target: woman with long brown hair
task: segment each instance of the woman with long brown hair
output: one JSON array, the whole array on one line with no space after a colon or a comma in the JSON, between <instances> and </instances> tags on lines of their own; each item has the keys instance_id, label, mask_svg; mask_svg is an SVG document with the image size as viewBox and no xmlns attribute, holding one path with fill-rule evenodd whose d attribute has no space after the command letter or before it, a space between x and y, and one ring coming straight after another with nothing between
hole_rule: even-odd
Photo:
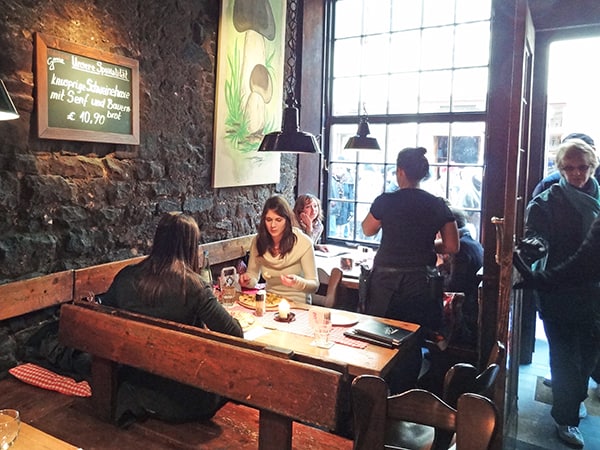
<instances>
[{"instance_id":1,"label":"woman with long brown hair","mask_svg":"<svg viewBox=\"0 0 600 450\"><path fill-rule=\"evenodd\" d=\"M261 275L266 280L266 290L296 302L305 303L310 303L310 294L317 291L319 284L312 240L298 228L295 216L289 204L284 197L277 195L268 199L265 203L258 228L258 233L252 242L247 273L240 275L240 284L245 287L255 287Z\"/></svg>"},{"instance_id":2,"label":"woman with long brown hair","mask_svg":"<svg viewBox=\"0 0 600 450\"><path fill-rule=\"evenodd\" d=\"M167 213L161 219L156 230L152 249L148 257L138 264L125 267L118 273L106 294L101 297L103 304L155 317L207 328L213 331L243 337L242 327L220 304L213 294L212 287L206 284L199 275L198 248L200 231L194 218L181 213ZM122 367L115 418L120 426L127 426L137 420L150 416L169 421L203 420L212 417L225 401L220 396L130 367Z\"/></svg>"}]
</instances>

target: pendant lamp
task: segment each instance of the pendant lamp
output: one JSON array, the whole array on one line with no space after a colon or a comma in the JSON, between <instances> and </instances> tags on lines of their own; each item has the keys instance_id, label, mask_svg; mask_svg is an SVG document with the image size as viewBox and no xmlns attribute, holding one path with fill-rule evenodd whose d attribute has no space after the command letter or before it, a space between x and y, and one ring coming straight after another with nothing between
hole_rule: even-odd
<instances>
[{"instance_id":1,"label":"pendant lamp","mask_svg":"<svg viewBox=\"0 0 600 450\"><path fill-rule=\"evenodd\" d=\"M282 127L281 131L269 133L265 135L258 149L259 152L276 152L313 154L321 152L315 136L310 133L301 131L299 125L299 112L300 106L297 100L297 90L296 77L298 69L296 63L297 54L296 47L298 24L298 5L297 0L288 0L286 18L288 40L287 41L288 48L287 69L288 75L285 82L287 94L285 102L286 107L283 112Z\"/></svg>"},{"instance_id":2,"label":"pendant lamp","mask_svg":"<svg viewBox=\"0 0 600 450\"><path fill-rule=\"evenodd\" d=\"M19 115L5 86L3 81L0 79L0 120L11 120L19 118Z\"/></svg>"},{"instance_id":3,"label":"pendant lamp","mask_svg":"<svg viewBox=\"0 0 600 450\"><path fill-rule=\"evenodd\" d=\"M368 118L365 110L363 115L360 117L360 121L358 127L357 134L349 139L346 144L344 148L346 149L361 150L380 150L380 147L376 139L376 138L370 136L370 131L368 123Z\"/></svg>"}]
</instances>

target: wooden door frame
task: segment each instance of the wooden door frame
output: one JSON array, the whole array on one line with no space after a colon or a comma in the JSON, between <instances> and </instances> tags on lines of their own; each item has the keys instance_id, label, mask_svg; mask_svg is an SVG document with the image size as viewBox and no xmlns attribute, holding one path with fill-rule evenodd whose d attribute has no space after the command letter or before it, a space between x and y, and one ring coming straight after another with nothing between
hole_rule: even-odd
<instances>
[{"instance_id":1,"label":"wooden door frame","mask_svg":"<svg viewBox=\"0 0 600 450\"><path fill-rule=\"evenodd\" d=\"M514 345L514 338L518 343L519 331L520 298L512 296L512 256L517 218L522 215L518 210L524 208L524 199L518 197L520 165L526 163L521 147L523 142L529 143L528 118L521 118L524 72L528 68L524 66L526 31L532 24L526 0L493 0L492 39L488 107L488 134L483 189L482 231L484 251L484 277L481 295L482 323L481 355L487 355L496 339L502 341L508 348L506 366L502 368L494 395L494 401L501 415L500 428L492 448L501 449L507 445L507 437L516 435L517 416L515 387L518 380L518 345ZM491 223L494 217L503 219L503 224L497 227ZM525 135L521 133L522 120L526 128ZM497 236L500 232L504 235L497 245Z\"/></svg>"}]
</instances>

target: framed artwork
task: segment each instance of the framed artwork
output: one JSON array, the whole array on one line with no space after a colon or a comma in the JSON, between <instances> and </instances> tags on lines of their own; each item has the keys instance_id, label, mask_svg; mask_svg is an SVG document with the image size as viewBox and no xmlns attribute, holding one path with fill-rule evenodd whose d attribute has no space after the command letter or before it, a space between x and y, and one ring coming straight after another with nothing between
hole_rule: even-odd
<instances>
[{"instance_id":1,"label":"framed artwork","mask_svg":"<svg viewBox=\"0 0 600 450\"><path fill-rule=\"evenodd\" d=\"M281 129L283 102L283 89L285 42L285 22L286 0L222 0L221 5L217 58L217 74L215 108L213 162L213 184L215 188L276 183L280 182L280 154L256 152L264 135Z\"/></svg>"}]
</instances>

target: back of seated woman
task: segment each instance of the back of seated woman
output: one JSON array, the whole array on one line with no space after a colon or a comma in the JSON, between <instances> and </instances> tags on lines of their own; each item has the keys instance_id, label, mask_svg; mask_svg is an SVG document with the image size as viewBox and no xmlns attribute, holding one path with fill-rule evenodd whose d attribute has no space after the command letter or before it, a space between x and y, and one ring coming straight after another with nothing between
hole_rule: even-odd
<instances>
[{"instance_id":1,"label":"back of seated woman","mask_svg":"<svg viewBox=\"0 0 600 450\"><path fill-rule=\"evenodd\" d=\"M125 267L118 273L108 291L102 298L103 304L155 317L207 328L211 330L243 338L243 331L238 321L232 318L215 297L212 290L200 277L198 248L200 233L197 223L193 218L181 213L167 213L161 219L156 230L152 249L148 257L138 264ZM121 370L115 419L120 426L127 426L136 421L151 416L165 420L177 422L208 419L224 404L224 400L217 395L129 367L125 367Z\"/></svg>"}]
</instances>

